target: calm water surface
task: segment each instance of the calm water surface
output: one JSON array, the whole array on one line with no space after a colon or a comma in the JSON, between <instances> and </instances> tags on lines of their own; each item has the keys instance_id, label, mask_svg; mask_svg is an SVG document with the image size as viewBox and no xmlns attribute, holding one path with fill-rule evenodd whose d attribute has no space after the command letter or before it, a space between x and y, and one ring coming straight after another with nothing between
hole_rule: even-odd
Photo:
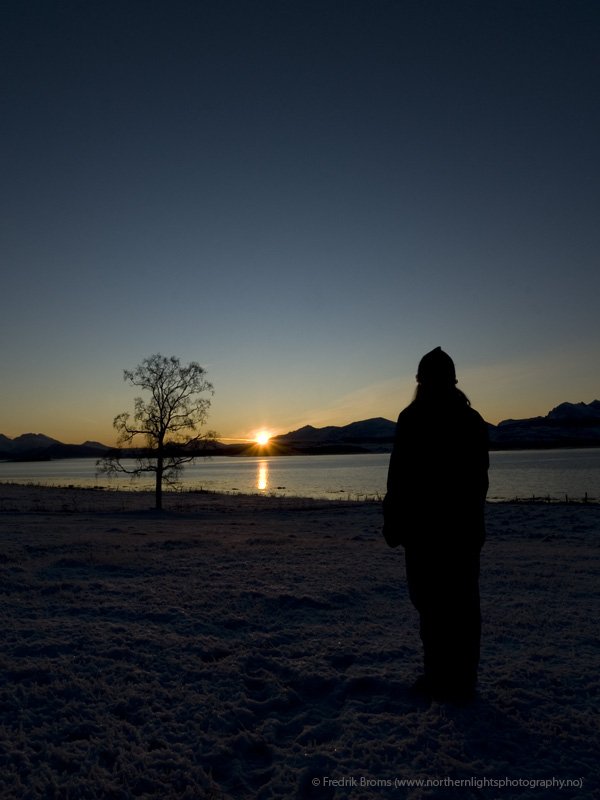
<instances>
[{"instance_id":1,"label":"calm water surface","mask_svg":"<svg viewBox=\"0 0 600 800\"><path fill-rule=\"evenodd\" d=\"M336 498L384 495L389 454L364 455L256 457L235 458L221 457L198 461L185 469L182 478L182 488L248 493L252 492L325 498ZM600 448L563 450L491 452L489 500L508 500L516 498L544 497L581 499L586 493L590 499L600 499ZM116 479L96 474L95 459L65 459L56 461L18 463L0 462L0 481L54 485L100 486L124 489L151 488L151 478L132 482L126 475Z\"/></svg>"}]
</instances>

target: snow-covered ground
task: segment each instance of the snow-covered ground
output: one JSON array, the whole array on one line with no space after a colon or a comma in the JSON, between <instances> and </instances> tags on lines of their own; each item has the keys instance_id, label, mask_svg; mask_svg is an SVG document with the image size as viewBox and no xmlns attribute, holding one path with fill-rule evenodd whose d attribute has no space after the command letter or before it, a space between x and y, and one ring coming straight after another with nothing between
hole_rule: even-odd
<instances>
[{"instance_id":1,"label":"snow-covered ground","mask_svg":"<svg viewBox=\"0 0 600 800\"><path fill-rule=\"evenodd\" d=\"M482 555L483 642L479 695L470 707L429 704L412 697L408 688L421 667L416 615L406 595L402 552L388 549L381 538L381 511L376 504L197 494L169 495L163 515L152 512L150 495L0 485L0 608L3 636L0 652L0 798L17 798L183 798L191 800L242 800L246 798L519 798L598 798L598 693L600 678L597 643L600 506L503 504L488 508L488 540ZM395 780L430 781L430 787L395 787Z\"/></svg>"}]
</instances>

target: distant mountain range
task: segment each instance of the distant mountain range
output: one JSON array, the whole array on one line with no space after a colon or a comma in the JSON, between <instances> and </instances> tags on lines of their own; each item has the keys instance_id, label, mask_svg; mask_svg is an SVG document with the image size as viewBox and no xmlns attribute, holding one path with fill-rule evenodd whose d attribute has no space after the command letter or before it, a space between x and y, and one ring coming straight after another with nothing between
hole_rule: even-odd
<instances>
[{"instance_id":1,"label":"distant mountain range","mask_svg":"<svg viewBox=\"0 0 600 800\"><path fill-rule=\"evenodd\" d=\"M595 400L588 404L564 402L550 411L547 415L518 420L509 419L501 422L496 426L490 426L490 442L496 449L511 448L574 447L589 446L600 446L600 400Z\"/></svg>"},{"instance_id":2,"label":"distant mountain range","mask_svg":"<svg viewBox=\"0 0 600 800\"><path fill-rule=\"evenodd\" d=\"M21 460L48 460L56 458L83 457L101 457L111 448L98 442L87 441L82 444L65 444L44 434L34 433L26 433L12 439L0 433L0 459Z\"/></svg>"},{"instance_id":3,"label":"distant mountain range","mask_svg":"<svg viewBox=\"0 0 600 800\"><path fill-rule=\"evenodd\" d=\"M545 416L516 420L510 419L502 421L496 426L489 424L490 445L494 449L525 449L559 447L600 447L600 400L589 403L563 403L553 409ZM309 425L272 438L268 451L255 445L225 445L219 442L209 452L214 455L263 454L267 452L281 454L308 454L390 452L394 440L395 422L378 417L341 426L314 427ZM87 441L79 445L62 443L42 434L27 433L12 439L0 434L0 459L19 460L44 460L73 457L102 457L112 448L97 442Z\"/></svg>"},{"instance_id":4,"label":"distant mountain range","mask_svg":"<svg viewBox=\"0 0 600 800\"><path fill-rule=\"evenodd\" d=\"M344 452L389 452L393 443L395 428L395 423L384 418L379 417L351 423L344 426L330 426L318 428L308 425L296 430L275 437L271 440L276 447L284 448L292 452L315 452L322 453L327 451Z\"/></svg>"},{"instance_id":5,"label":"distant mountain range","mask_svg":"<svg viewBox=\"0 0 600 800\"><path fill-rule=\"evenodd\" d=\"M553 409L545 416L516 420L510 419L500 422L497 426L488 424L491 449L502 449L600 446L600 401L594 400L591 404L565 402ZM373 452L390 451L394 436L395 422L382 418L375 418L340 427L332 426L321 428L307 426L275 438L274 441L299 449L309 447L316 450L327 446Z\"/></svg>"}]
</instances>

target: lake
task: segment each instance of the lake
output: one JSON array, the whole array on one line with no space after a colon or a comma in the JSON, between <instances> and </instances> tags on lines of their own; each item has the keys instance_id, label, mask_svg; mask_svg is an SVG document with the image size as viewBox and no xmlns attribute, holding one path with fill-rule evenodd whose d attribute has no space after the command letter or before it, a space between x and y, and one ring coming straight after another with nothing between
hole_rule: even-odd
<instances>
[{"instance_id":1,"label":"lake","mask_svg":"<svg viewBox=\"0 0 600 800\"><path fill-rule=\"evenodd\" d=\"M384 496L389 454L264 457L213 457L187 466L182 475L182 488L188 489L301 496L330 499ZM600 500L600 448L587 449L564 449L541 451L499 451L490 453L490 485L488 499L494 501L531 498L582 499L586 493L589 499ZM0 462L0 481L54 485L95 486L124 489L152 488L151 478L132 482L127 475L116 479L96 474L95 459L65 459L45 462Z\"/></svg>"}]
</instances>

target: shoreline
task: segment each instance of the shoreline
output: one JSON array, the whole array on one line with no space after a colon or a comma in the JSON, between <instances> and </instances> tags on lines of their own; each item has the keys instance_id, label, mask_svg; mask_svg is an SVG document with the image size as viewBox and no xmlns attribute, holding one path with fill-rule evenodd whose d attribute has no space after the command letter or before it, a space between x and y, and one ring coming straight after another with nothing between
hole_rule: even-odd
<instances>
[{"instance_id":1,"label":"shoreline","mask_svg":"<svg viewBox=\"0 0 600 800\"><path fill-rule=\"evenodd\" d=\"M71 512L85 503L86 513L96 509L99 513L119 509L161 512L155 508L155 496L153 490L130 488L123 489L115 488L48 485L32 483L0 482L0 513L20 510L14 505L22 501L25 506L34 499L39 510L49 510ZM232 491L223 492L201 489L163 490L163 514L178 512L204 511L224 508L257 511L262 510L309 508L313 510L340 507L380 506L381 501L375 498L351 499L347 497L336 499L240 492Z\"/></svg>"},{"instance_id":2,"label":"shoreline","mask_svg":"<svg viewBox=\"0 0 600 800\"><path fill-rule=\"evenodd\" d=\"M380 507L384 496L372 495L353 495L349 493L344 497L326 498L278 494L275 490L263 493L259 492L244 492L236 490L221 491L209 489L163 489L163 499L164 511L169 512L169 504L177 508L194 505L194 501L204 500L213 505L218 501L225 503L232 499L243 505L254 502L267 506L270 502L279 506L293 507L298 506L347 506L367 504ZM154 491L150 489L134 488L114 488L102 486L78 486L74 484L64 484L49 485L32 481L26 483L14 481L0 481L0 513L11 498L14 502L17 497L26 500L28 491L34 491L51 499L58 500L61 494L63 503L70 493L74 496L107 497L122 500L127 497L131 497L148 502L149 506L154 507ZM584 497L566 496L565 499L547 496L518 497L508 499L486 500L486 508L505 505L578 506L600 506L600 499L587 497L587 492Z\"/></svg>"},{"instance_id":3,"label":"shoreline","mask_svg":"<svg viewBox=\"0 0 600 800\"><path fill-rule=\"evenodd\" d=\"M247 449L237 452L225 452L218 450L200 453L193 458L198 461L209 458L286 458L300 456L373 455L390 455L393 447L372 449L340 447L324 445L284 452L278 449L270 450L264 447L252 446L252 453ZM489 452L500 453L578 450L600 449L600 442L593 440L585 442L571 441L533 442L528 445L521 442L489 443ZM101 451L96 454L36 455L12 456L6 454L0 457L0 463L41 463L50 461L55 462L84 459L103 460L105 451ZM125 459L137 457L134 451L121 456ZM64 447L79 447L79 445L68 445ZM109 452L117 448L108 448Z\"/></svg>"}]
</instances>

